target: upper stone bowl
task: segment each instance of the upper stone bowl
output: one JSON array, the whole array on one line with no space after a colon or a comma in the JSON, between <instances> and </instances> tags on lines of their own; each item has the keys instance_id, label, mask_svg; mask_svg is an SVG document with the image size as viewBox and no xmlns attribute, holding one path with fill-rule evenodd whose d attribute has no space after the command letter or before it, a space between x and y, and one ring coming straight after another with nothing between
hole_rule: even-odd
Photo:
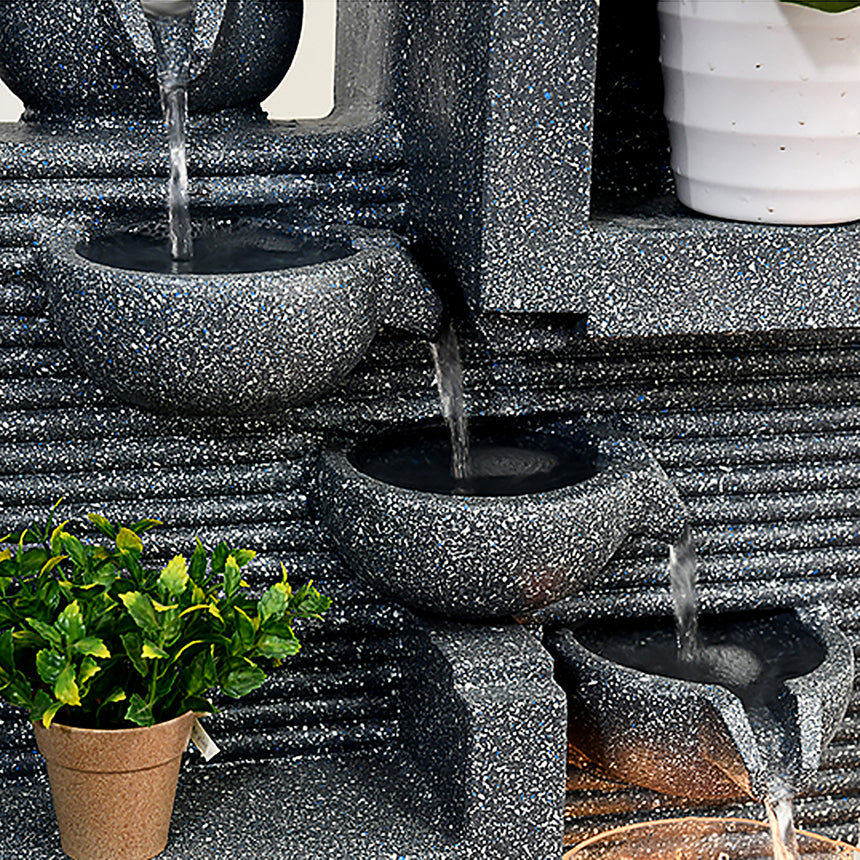
<instances>
[{"instance_id":1,"label":"upper stone bowl","mask_svg":"<svg viewBox=\"0 0 860 860\"><path fill-rule=\"evenodd\" d=\"M358 363L381 326L390 325L432 339L438 330L442 304L396 236L386 231L350 226L295 226L269 218L235 217L196 222L195 259L190 271L171 265L162 221L62 223L43 237L38 246L49 312L68 350L89 377L123 400L160 411L199 414L250 414L276 411L309 401L337 383Z\"/></svg>"},{"instance_id":2,"label":"upper stone bowl","mask_svg":"<svg viewBox=\"0 0 860 860\"><path fill-rule=\"evenodd\" d=\"M115 115L156 117L160 112L154 45L139 0L52 0L48 2L0 2L0 77L24 102L28 119L103 117ZM256 109L281 81L292 61L299 39L303 15L303 0L196 0L195 31L189 91L189 108L192 113L213 113L232 108Z\"/></svg>"}]
</instances>

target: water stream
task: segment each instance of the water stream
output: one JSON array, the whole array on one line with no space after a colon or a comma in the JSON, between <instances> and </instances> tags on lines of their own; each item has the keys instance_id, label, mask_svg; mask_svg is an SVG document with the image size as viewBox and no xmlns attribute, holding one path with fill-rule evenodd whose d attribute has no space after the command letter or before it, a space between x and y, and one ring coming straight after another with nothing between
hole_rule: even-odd
<instances>
[{"instance_id":1,"label":"water stream","mask_svg":"<svg viewBox=\"0 0 860 860\"><path fill-rule=\"evenodd\" d=\"M690 528L688 525L679 541L670 547L669 576L676 626L677 661L696 677L700 671L711 681L740 683L748 672L755 675L754 654L746 655L740 649L723 646L717 647L703 644L699 631L699 604L697 582L697 558ZM787 763L783 750L784 730L767 708L754 708L750 712L761 751L768 759L773 776L764 804L771 833L774 860L799 860L799 850L794 825L793 790L786 775Z\"/></svg>"},{"instance_id":2,"label":"water stream","mask_svg":"<svg viewBox=\"0 0 860 860\"><path fill-rule=\"evenodd\" d=\"M701 650L699 641L698 623L697 558L689 524L687 525L681 538L669 549L669 580L674 609L679 659L683 662L695 662Z\"/></svg>"},{"instance_id":3,"label":"water stream","mask_svg":"<svg viewBox=\"0 0 860 860\"><path fill-rule=\"evenodd\" d=\"M466 410L463 381L463 371L458 342L453 326L449 324L444 328L436 342L430 344L436 372L436 382L444 419L450 433L451 445L451 473L455 481L462 481L471 477L472 472L469 441L468 418Z\"/></svg>"},{"instance_id":4,"label":"water stream","mask_svg":"<svg viewBox=\"0 0 860 860\"><path fill-rule=\"evenodd\" d=\"M766 811L772 839L774 860L799 860L800 855L794 823L793 796L791 791L787 786L784 793L777 791L764 801Z\"/></svg>"},{"instance_id":5,"label":"water stream","mask_svg":"<svg viewBox=\"0 0 860 860\"><path fill-rule=\"evenodd\" d=\"M178 263L186 262L193 257L193 246L190 214L186 146L187 94L194 30L194 0L142 0L142 5L151 29L157 60L157 71L170 151L170 169L168 189L169 235L171 258Z\"/></svg>"}]
</instances>

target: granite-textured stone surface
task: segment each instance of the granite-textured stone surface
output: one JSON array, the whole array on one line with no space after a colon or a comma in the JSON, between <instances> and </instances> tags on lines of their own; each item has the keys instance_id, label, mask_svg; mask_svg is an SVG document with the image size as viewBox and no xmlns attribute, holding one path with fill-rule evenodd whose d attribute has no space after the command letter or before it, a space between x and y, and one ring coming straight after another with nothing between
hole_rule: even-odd
<instances>
[{"instance_id":1,"label":"granite-textured stone surface","mask_svg":"<svg viewBox=\"0 0 860 860\"><path fill-rule=\"evenodd\" d=\"M705 608L756 607L797 599L828 602L858 646L860 431L860 339L855 332L856 229L748 228L695 218L671 203L628 200L603 168L602 200L592 196L590 140L604 137L603 152L626 151L629 127L613 127L605 103L591 123L595 55L600 96L629 58L605 23L615 18L647 24L648 10L631 17L617 1L569 0L340 0L336 110L327 120L304 123L191 121L192 201L202 209L261 207L295 221L358 223L402 232L439 289L489 313L466 338L467 389L473 413L527 414L547 423L623 419L654 451L694 514ZM422 634L434 660L415 660L413 620L359 585L336 561L307 503L309 464L321 449L437 414L430 365L422 344L391 337L378 342L338 391L284 415L228 419L163 416L125 405L79 374L48 319L31 240L46 228L32 213L104 214L159 206L167 168L156 125L113 118L106 127L6 126L0 138L0 396L0 500L5 520L20 522L65 494L65 511L76 517L94 505L164 518L158 551L166 556L194 540L228 536L261 550L258 582L283 559L295 580L312 575L336 601L330 617L266 691L213 720L229 765L203 771L200 814L178 809L176 857L248 856L333 857L508 857L503 837L484 847L489 834L500 833L525 855L558 860L562 801L557 794L560 699L548 682L545 656L516 648L537 669L509 688L503 661L484 705L468 678L478 665L440 637ZM666 612L665 546L640 540L626 544L588 591L544 612L545 620ZM860 710L856 697L798 811L800 824L856 839ZM17 717L0 710L0 771L13 814L33 823L9 857L52 857L44 785L20 783L16 776L39 767ZM644 816L679 814L673 801L569 773L566 838ZM476 786L459 819L476 823L464 842L440 825L434 810L459 808L439 786ZM659 140L640 135L631 166L660 167ZM643 337L637 335L758 329L775 325L782 331L755 336ZM279 817L283 797L306 776L302 806ZM505 657L499 638L479 627L480 653ZM424 710L437 718L439 745L414 720ZM638 336L578 342L584 324L598 334ZM469 721L481 729L465 771ZM305 758L299 775L284 776L298 751ZM646 176L647 195L669 190ZM650 119L660 106L646 83ZM519 719L512 726L504 706L513 700ZM422 752L402 767L403 749ZM452 708L437 706L443 689Z\"/></svg>"},{"instance_id":2,"label":"granite-textured stone surface","mask_svg":"<svg viewBox=\"0 0 860 860\"><path fill-rule=\"evenodd\" d=\"M339 382L355 366L383 324L412 330L431 340L438 330L442 304L396 236L387 232L352 226L307 227L287 224L273 219L248 218L217 221L205 228L224 242L263 241L275 249L305 243L316 249L331 248L333 259L272 271L201 274L179 274L139 271L100 262L94 251L101 240L130 231L146 232L146 224L63 223L38 242L49 313L66 346L88 376L124 401L153 409L186 414L249 414L275 412L312 399Z\"/></svg>"},{"instance_id":3,"label":"granite-textured stone surface","mask_svg":"<svg viewBox=\"0 0 860 860\"><path fill-rule=\"evenodd\" d=\"M667 794L701 800L728 800L751 795L759 799L771 796L777 782L798 791L816 775L823 751L844 716L853 685L854 663L851 644L824 612L800 608L793 611L803 630L822 646L822 662L812 670L784 681L776 698L754 708L746 706L736 694L716 683L695 683L629 668L597 654L579 640L576 629L562 627L549 635L548 646L555 657L559 681L569 695L570 718L569 743L612 780L649 787Z\"/></svg>"},{"instance_id":4,"label":"granite-textured stone surface","mask_svg":"<svg viewBox=\"0 0 860 860\"><path fill-rule=\"evenodd\" d=\"M537 610L583 590L631 535L643 535L669 543L680 538L688 513L662 471L645 450L607 429L583 427L561 433L522 432L521 444L512 425L509 444L552 453L566 446L596 460L597 473L580 482L545 491L495 497L466 492L449 495L397 486L361 469L350 450L327 451L321 458L317 482L318 514L351 568L379 592L412 608L453 618L474 619L511 616ZM402 446L408 437L396 437Z\"/></svg>"},{"instance_id":5,"label":"granite-textured stone surface","mask_svg":"<svg viewBox=\"0 0 860 860\"><path fill-rule=\"evenodd\" d=\"M486 860L550 860L561 855L567 713L565 695L553 679L552 659L533 634L515 623L487 626L427 621L415 625L407 635L401 720L402 742L423 765L439 796L439 813L459 837L463 857Z\"/></svg>"},{"instance_id":6,"label":"granite-textured stone surface","mask_svg":"<svg viewBox=\"0 0 860 860\"><path fill-rule=\"evenodd\" d=\"M423 820L423 811L433 806L434 798L422 790L420 768L402 756L339 753L325 758L309 757L208 766L205 770L185 768L181 773L168 847L159 857L164 860L259 858L266 860L351 860L358 856L370 860L451 860L462 856L455 838L443 837ZM36 777L3 785L7 813L27 823L26 828L4 828L0 836L0 854L7 860L61 860L66 856L61 850L46 776L41 771Z\"/></svg>"}]
</instances>

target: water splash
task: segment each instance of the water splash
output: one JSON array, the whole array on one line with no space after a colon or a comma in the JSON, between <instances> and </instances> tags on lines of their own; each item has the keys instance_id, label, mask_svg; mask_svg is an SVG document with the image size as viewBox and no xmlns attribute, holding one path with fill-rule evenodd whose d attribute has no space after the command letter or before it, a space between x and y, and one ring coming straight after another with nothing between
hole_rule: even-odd
<instances>
[{"instance_id":1,"label":"water splash","mask_svg":"<svg viewBox=\"0 0 860 860\"><path fill-rule=\"evenodd\" d=\"M430 345L436 372L436 382L444 419L450 433L451 445L451 473L456 482L470 478L472 474L468 424L463 383L463 372L458 341L453 326L449 324L440 334L438 340Z\"/></svg>"},{"instance_id":2,"label":"water splash","mask_svg":"<svg viewBox=\"0 0 860 860\"><path fill-rule=\"evenodd\" d=\"M669 562L669 581L675 616L679 659L683 662L694 662L700 655L701 650L698 632L697 558L690 527L687 526L678 542L670 547Z\"/></svg>"},{"instance_id":3,"label":"water splash","mask_svg":"<svg viewBox=\"0 0 860 860\"><path fill-rule=\"evenodd\" d=\"M772 838L774 860L799 860L800 854L794 823L793 793L787 784L782 783L772 790L764 802Z\"/></svg>"},{"instance_id":4,"label":"water splash","mask_svg":"<svg viewBox=\"0 0 860 860\"><path fill-rule=\"evenodd\" d=\"M194 30L194 4L188 0L174 0L173 6L163 3L153 5L153 0L141 0L150 26L156 51L158 77L170 151L170 172L168 186L169 235L171 257L179 263L189 261L193 255L193 246L190 213L186 145L187 94Z\"/></svg>"}]
</instances>

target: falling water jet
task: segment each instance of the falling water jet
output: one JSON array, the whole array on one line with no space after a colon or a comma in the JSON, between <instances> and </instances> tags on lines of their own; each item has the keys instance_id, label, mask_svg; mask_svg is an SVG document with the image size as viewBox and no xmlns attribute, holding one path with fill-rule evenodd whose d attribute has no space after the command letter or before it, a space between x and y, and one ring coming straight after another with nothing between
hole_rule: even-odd
<instances>
[{"instance_id":1,"label":"falling water jet","mask_svg":"<svg viewBox=\"0 0 860 860\"><path fill-rule=\"evenodd\" d=\"M193 248L189 201L186 148L187 90L194 32L194 0L141 0L141 4L150 26L157 57L157 71L170 151L170 173L168 187L169 230L171 258L176 262L178 271L182 271L182 265L193 257Z\"/></svg>"},{"instance_id":2,"label":"falling water jet","mask_svg":"<svg viewBox=\"0 0 860 860\"><path fill-rule=\"evenodd\" d=\"M689 524L680 539L670 547L669 570L670 587L674 608L679 659L683 662L691 663L696 661L701 654L698 629L697 558Z\"/></svg>"},{"instance_id":3,"label":"falling water jet","mask_svg":"<svg viewBox=\"0 0 860 860\"><path fill-rule=\"evenodd\" d=\"M794 822L793 793L787 785L783 784L775 788L764 802L771 833L774 860L799 860L800 854Z\"/></svg>"},{"instance_id":4,"label":"falling water jet","mask_svg":"<svg viewBox=\"0 0 860 860\"><path fill-rule=\"evenodd\" d=\"M430 345L435 367L437 387L444 419L450 433L451 445L451 473L455 481L462 481L472 477L468 422L464 396L463 373L458 341L453 326L449 323L441 332L437 340Z\"/></svg>"}]
</instances>

